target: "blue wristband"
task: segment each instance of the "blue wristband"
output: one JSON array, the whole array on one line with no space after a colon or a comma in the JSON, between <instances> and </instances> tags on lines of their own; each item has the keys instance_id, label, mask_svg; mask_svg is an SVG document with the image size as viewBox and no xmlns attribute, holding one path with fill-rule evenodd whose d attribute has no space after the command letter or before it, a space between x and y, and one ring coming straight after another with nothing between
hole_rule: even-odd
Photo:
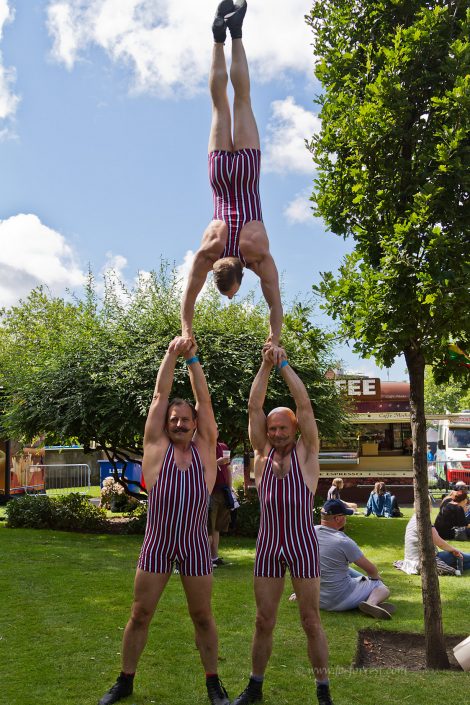
<instances>
[{"instance_id":1,"label":"blue wristband","mask_svg":"<svg viewBox=\"0 0 470 705\"><path fill-rule=\"evenodd\" d=\"M280 364L279 366L279 370L280 370L289 364L287 360L283 360Z\"/></svg>"},{"instance_id":2,"label":"blue wristband","mask_svg":"<svg viewBox=\"0 0 470 705\"><path fill-rule=\"evenodd\" d=\"M194 363L199 362L199 358L196 356L194 356L186 360L186 363L188 366Z\"/></svg>"}]
</instances>

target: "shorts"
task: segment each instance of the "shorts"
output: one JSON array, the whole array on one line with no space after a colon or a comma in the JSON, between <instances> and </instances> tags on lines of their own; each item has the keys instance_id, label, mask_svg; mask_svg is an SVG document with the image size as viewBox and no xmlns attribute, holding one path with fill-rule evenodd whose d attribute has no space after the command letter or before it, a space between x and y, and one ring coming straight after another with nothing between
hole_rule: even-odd
<instances>
[{"instance_id":1,"label":"shorts","mask_svg":"<svg viewBox=\"0 0 470 705\"><path fill-rule=\"evenodd\" d=\"M325 609L332 611L345 611L357 608L360 602L367 601L372 591L379 587L386 587L381 580L368 579L364 577L354 578L352 580L352 585L348 595L339 605Z\"/></svg>"},{"instance_id":2,"label":"shorts","mask_svg":"<svg viewBox=\"0 0 470 705\"><path fill-rule=\"evenodd\" d=\"M229 528L231 517L231 511L226 505L225 493L221 490L215 488L211 495L208 518L208 530L210 536L215 531L222 532L226 532Z\"/></svg>"}]
</instances>

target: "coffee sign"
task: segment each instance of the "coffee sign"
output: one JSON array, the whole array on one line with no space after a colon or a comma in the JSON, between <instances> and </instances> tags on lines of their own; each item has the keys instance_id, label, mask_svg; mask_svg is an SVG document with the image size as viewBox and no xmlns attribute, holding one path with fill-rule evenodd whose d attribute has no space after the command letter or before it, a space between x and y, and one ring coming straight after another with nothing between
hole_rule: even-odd
<instances>
[{"instance_id":1,"label":"coffee sign","mask_svg":"<svg viewBox=\"0 0 470 705\"><path fill-rule=\"evenodd\" d=\"M336 379L335 383L339 391L349 397L351 397L358 401L377 400L381 399L380 378L344 378L342 379Z\"/></svg>"}]
</instances>

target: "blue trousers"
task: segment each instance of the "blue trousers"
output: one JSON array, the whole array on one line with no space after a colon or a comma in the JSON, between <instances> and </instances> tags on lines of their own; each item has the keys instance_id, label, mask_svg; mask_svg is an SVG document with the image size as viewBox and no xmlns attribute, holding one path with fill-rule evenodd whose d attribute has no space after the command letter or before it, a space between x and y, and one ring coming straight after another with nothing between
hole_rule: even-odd
<instances>
[{"instance_id":1,"label":"blue trousers","mask_svg":"<svg viewBox=\"0 0 470 705\"><path fill-rule=\"evenodd\" d=\"M455 568L457 567L457 558L451 553L447 551L441 551L436 555L447 564ZM463 553L463 570L470 570L470 554Z\"/></svg>"}]
</instances>

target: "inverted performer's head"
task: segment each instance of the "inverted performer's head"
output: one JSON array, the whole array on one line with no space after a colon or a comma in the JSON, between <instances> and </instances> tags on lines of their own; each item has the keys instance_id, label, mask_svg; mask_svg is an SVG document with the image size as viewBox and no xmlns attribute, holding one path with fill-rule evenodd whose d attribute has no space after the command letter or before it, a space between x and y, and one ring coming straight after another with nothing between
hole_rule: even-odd
<instances>
[{"instance_id":1,"label":"inverted performer's head","mask_svg":"<svg viewBox=\"0 0 470 705\"><path fill-rule=\"evenodd\" d=\"M216 261L213 266L213 273L214 281L220 293L226 296L230 299L238 292L243 278L243 266L239 258L233 257L225 257Z\"/></svg>"}]
</instances>

